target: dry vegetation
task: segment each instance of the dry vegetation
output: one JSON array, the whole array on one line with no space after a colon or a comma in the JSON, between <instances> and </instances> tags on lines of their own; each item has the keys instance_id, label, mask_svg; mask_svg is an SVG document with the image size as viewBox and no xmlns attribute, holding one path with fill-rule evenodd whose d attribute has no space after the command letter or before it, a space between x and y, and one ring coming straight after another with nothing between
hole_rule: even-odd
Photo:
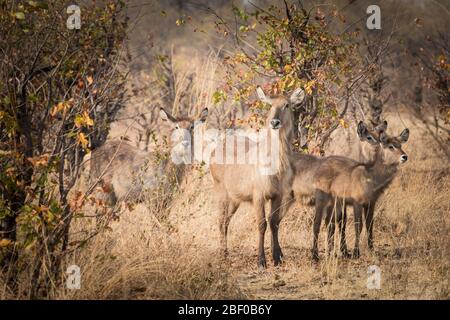
<instances>
[{"instance_id":1,"label":"dry vegetation","mask_svg":"<svg viewBox=\"0 0 450 320\"><path fill-rule=\"evenodd\" d=\"M220 260L217 217L210 178L199 170L192 170L173 195L174 201L162 213L155 196L131 211L125 210L118 221L111 224L111 230L98 236L83 249L67 258L66 263L80 265L82 272L82 290L71 291L57 290L54 298L161 299L216 299L239 298L295 299L447 299L450 294L450 218L449 214L450 202L448 195L450 184L448 163L442 151L421 123L407 114L392 113L387 115L391 130L396 133L405 125L411 129L411 136L406 148L410 158L378 204L375 221L375 250L372 254L363 244L361 258L357 260L345 260L334 258L323 259L317 266L310 259L313 209L296 204L281 223L280 241L286 258L281 268L270 267L262 273L256 267L256 222L247 205L240 208L230 224L229 261ZM370 265L378 265L382 272L381 290L366 289L367 269ZM352 218L348 223L349 245L353 243ZM323 232L321 248L325 247L325 236ZM80 224L72 232L79 228L86 229L86 225ZM356 131L352 127L341 130ZM343 136L342 131L334 136ZM266 249L271 245L267 240Z\"/></svg>"},{"instance_id":2,"label":"dry vegetation","mask_svg":"<svg viewBox=\"0 0 450 320\"><path fill-rule=\"evenodd\" d=\"M218 216L212 191L212 182L206 167L190 168L182 181L173 184L169 205L164 199L168 194L150 194L144 203L137 204L132 210L123 206L118 220L111 222L110 227L64 257L63 267L75 264L81 267L81 290L67 290L63 284L53 284L49 297L56 299L341 299L450 299L450 183L448 149L448 124L440 123L441 129L430 132L428 123L434 122L431 113L420 119L406 107L402 108L398 99L390 101L384 116L389 122L389 132L398 133L405 127L410 128L411 136L404 148L410 158L378 203L375 213L375 252L368 251L363 230L361 258L357 259L325 258L325 253L321 251L322 260L316 265L310 259L313 209L298 203L293 206L281 222L280 241L285 260L282 266L275 268L269 258L267 271L259 271L256 266L257 227L249 205L243 205L232 219L229 231L229 257L226 261L220 256L219 243ZM208 52L181 47L173 53L174 98L173 113L195 114L211 101L214 90L221 80L219 52L213 49ZM150 88L141 84L152 83L153 75L145 69L133 73L129 82L129 91L135 90L135 94L113 124L108 139L113 140L126 136L133 144L151 149L159 146L154 140L144 143L143 138L148 131L158 137L169 132L167 127L157 119L157 114L150 107L165 103L155 91L156 85ZM353 120L349 118L350 128L341 127L333 133L326 154L351 155L357 142ZM86 230L95 229L96 219L74 219L71 228L71 240L76 241ZM367 268L372 265L380 266L382 274L381 290L366 289ZM14 299L26 292L29 281L26 277L20 281L17 293L10 292L0 276L0 299ZM222 105L210 106L212 115L207 121L214 127L229 120L228 115L223 113ZM353 220L351 209L347 229L349 247L353 246ZM184 101L196 100L196 104L183 109ZM320 248L325 248L325 232L321 232ZM148 114L140 120L132 118L136 114ZM270 247L270 237L266 237L266 254ZM444 141L444 145L436 141L436 137Z\"/></svg>"}]
</instances>

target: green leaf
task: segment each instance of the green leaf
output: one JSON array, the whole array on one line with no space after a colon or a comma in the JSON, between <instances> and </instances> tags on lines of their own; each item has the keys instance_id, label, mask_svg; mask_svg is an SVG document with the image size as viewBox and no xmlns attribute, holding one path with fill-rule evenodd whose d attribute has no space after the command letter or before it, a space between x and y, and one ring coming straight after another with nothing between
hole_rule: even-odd
<instances>
[{"instance_id":1,"label":"green leaf","mask_svg":"<svg viewBox=\"0 0 450 320\"><path fill-rule=\"evenodd\" d=\"M214 92L213 97L212 96L214 105L215 104L217 104L221 101L223 101L227 100L227 98L226 94L223 90L219 90L219 91Z\"/></svg>"},{"instance_id":2,"label":"green leaf","mask_svg":"<svg viewBox=\"0 0 450 320\"><path fill-rule=\"evenodd\" d=\"M31 0L27 1L28 5L34 8L37 8L46 10L48 9L48 5L46 1L38 1Z\"/></svg>"},{"instance_id":3,"label":"green leaf","mask_svg":"<svg viewBox=\"0 0 450 320\"><path fill-rule=\"evenodd\" d=\"M37 5L40 8L46 10L48 10L48 3L45 1L39 1Z\"/></svg>"},{"instance_id":4,"label":"green leaf","mask_svg":"<svg viewBox=\"0 0 450 320\"><path fill-rule=\"evenodd\" d=\"M22 12L16 12L15 14L14 12L14 17L19 20L24 20L25 18L25 14Z\"/></svg>"}]
</instances>

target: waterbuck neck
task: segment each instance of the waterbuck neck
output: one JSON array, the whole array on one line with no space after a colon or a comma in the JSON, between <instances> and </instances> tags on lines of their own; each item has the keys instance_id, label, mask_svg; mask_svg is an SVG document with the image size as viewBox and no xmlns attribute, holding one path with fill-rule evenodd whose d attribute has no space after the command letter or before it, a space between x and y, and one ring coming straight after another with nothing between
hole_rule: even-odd
<instances>
[{"instance_id":1,"label":"waterbuck neck","mask_svg":"<svg viewBox=\"0 0 450 320\"><path fill-rule=\"evenodd\" d=\"M375 190L380 190L387 186L394 178L396 174L398 167L399 163L387 164L384 162L383 151L382 147L378 145L374 160L369 163L365 165L367 173L373 186Z\"/></svg>"},{"instance_id":2,"label":"waterbuck neck","mask_svg":"<svg viewBox=\"0 0 450 320\"><path fill-rule=\"evenodd\" d=\"M285 128L281 128L277 133L277 141L278 147L277 154L274 156L277 157L278 165L278 169L275 175L280 179L282 179L285 177L285 173L289 171L291 168L292 150L290 140L291 142L291 137L290 130ZM273 131L270 134L270 139L274 138Z\"/></svg>"}]
</instances>

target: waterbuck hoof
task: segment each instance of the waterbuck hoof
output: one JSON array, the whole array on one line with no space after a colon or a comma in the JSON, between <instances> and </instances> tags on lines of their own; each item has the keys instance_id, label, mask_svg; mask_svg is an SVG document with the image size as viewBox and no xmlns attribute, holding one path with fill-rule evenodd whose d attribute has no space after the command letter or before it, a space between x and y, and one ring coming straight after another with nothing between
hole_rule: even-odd
<instances>
[{"instance_id":1,"label":"waterbuck hoof","mask_svg":"<svg viewBox=\"0 0 450 320\"><path fill-rule=\"evenodd\" d=\"M352 258L356 259L360 257L360 252L358 248L356 248L353 250L352 257Z\"/></svg>"},{"instance_id":2,"label":"waterbuck hoof","mask_svg":"<svg viewBox=\"0 0 450 320\"><path fill-rule=\"evenodd\" d=\"M352 255L351 255L347 249L342 249L344 250L341 250L342 257L345 258L351 258Z\"/></svg>"},{"instance_id":3,"label":"waterbuck hoof","mask_svg":"<svg viewBox=\"0 0 450 320\"><path fill-rule=\"evenodd\" d=\"M264 259L259 259L258 262L258 267L260 271L262 271L266 269L267 267L266 260Z\"/></svg>"},{"instance_id":4,"label":"waterbuck hoof","mask_svg":"<svg viewBox=\"0 0 450 320\"><path fill-rule=\"evenodd\" d=\"M280 257L276 259L274 257L273 261L274 259L274 266L278 266L282 264L282 258Z\"/></svg>"},{"instance_id":5,"label":"waterbuck hoof","mask_svg":"<svg viewBox=\"0 0 450 320\"><path fill-rule=\"evenodd\" d=\"M222 253L223 258L228 258L229 254L228 250L226 249L224 249Z\"/></svg>"},{"instance_id":6,"label":"waterbuck hoof","mask_svg":"<svg viewBox=\"0 0 450 320\"><path fill-rule=\"evenodd\" d=\"M272 258L274 262L274 265L277 266L281 264L282 264L283 256L281 249L278 249L273 252Z\"/></svg>"},{"instance_id":7,"label":"waterbuck hoof","mask_svg":"<svg viewBox=\"0 0 450 320\"><path fill-rule=\"evenodd\" d=\"M315 263L319 262L319 255L318 251L314 250L312 252L312 261Z\"/></svg>"}]
</instances>

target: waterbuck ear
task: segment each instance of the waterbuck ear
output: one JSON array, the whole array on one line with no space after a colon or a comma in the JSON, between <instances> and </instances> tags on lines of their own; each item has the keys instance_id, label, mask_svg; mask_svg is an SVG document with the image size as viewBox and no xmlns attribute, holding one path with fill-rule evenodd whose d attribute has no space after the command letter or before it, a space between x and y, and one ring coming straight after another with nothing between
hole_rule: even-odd
<instances>
[{"instance_id":1,"label":"waterbuck ear","mask_svg":"<svg viewBox=\"0 0 450 320\"><path fill-rule=\"evenodd\" d=\"M386 120L383 121L383 122L375 127L374 130L379 133L386 131L387 129L388 124Z\"/></svg>"},{"instance_id":2,"label":"waterbuck ear","mask_svg":"<svg viewBox=\"0 0 450 320\"><path fill-rule=\"evenodd\" d=\"M160 116L163 121L167 121L173 123L176 121L174 117L168 112L163 108L161 106L159 113Z\"/></svg>"},{"instance_id":3,"label":"waterbuck ear","mask_svg":"<svg viewBox=\"0 0 450 320\"><path fill-rule=\"evenodd\" d=\"M208 116L209 111L207 107L205 107L200 114L199 119L202 122L206 121L206 119Z\"/></svg>"},{"instance_id":4,"label":"waterbuck ear","mask_svg":"<svg viewBox=\"0 0 450 320\"><path fill-rule=\"evenodd\" d=\"M409 137L409 129L407 128L403 130L400 135L398 139L399 139L400 143L404 143L408 141Z\"/></svg>"},{"instance_id":5,"label":"waterbuck ear","mask_svg":"<svg viewBox=\"0 0 450 320\"><path fill-rule=\"evenodd\" d=\"M299 104L304 101L305 95L305 93L303 89L301 88L296 88L292 93L289 99L291 103L292 104L297 105L295 104Z\"/></svg>"},{"instance_id":6,"label":"waterbuck ear","mask_svg":"<svg viewBox=\"0 0 450 320\"><path fill-rule=\"evenodd\" d=\"M388 137L385 132L381 132L379 138L381 143L383 144L387 144Z\"/></svg>"},{"instance_id":7,"label":"waterbuck ear","mask_svg":"<svg viewBox=\"0 0 450 320\"><path fill-rule=\"evenodd\" d=\"M271 100L267 97L266 96L264 92L260 86L258 86L256 90L257 95L259 99L260 100L265 103L271 104Z\"/></svg>"},{"instance_id":8,"label":"waterbuck ear","mask_svg":"<svg viewBox=\"0 0 450 320\"><path fill-rule=\"evenodd\" d=\"M360 138L364 138L366 136L367 132L367 127L363 121L360 121L357 126L357 133Z\"/></svg>"},{"instance_id":9,"label":"waterbuck ear","mask_svg":"<svg viewBox=\"0 0 450 320\"><path fill-rule=\"evenodd\" d=\"M307 146L308 142L307 138L308 136L308 128L302 126L301 122L299 122L298 125L298 136L301 149L302 148Z\"/></svg>"}]
</instances>

